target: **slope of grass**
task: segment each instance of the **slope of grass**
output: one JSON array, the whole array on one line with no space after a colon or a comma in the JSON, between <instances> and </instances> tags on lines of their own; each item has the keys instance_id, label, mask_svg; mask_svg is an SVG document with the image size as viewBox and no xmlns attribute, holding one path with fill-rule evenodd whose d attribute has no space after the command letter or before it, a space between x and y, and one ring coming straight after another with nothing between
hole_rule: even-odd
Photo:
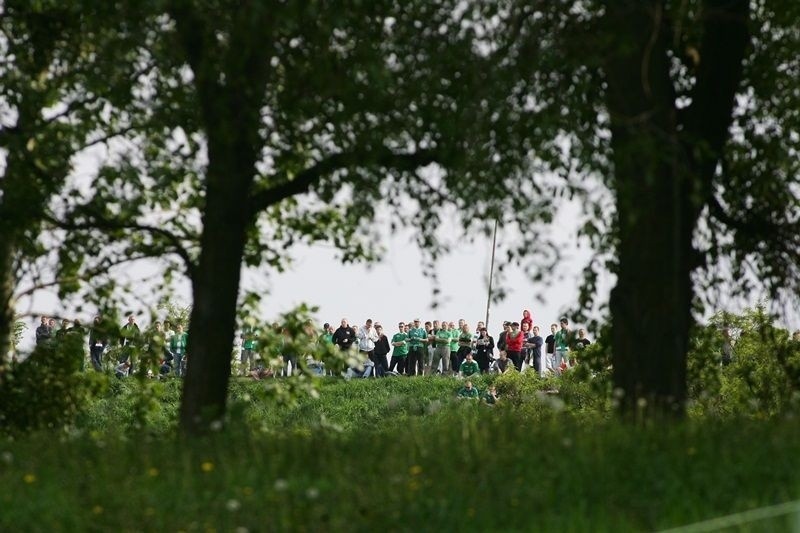
<instances>
[{"instance_id":1,"label":"slope of grass","mask_svg":"<svg viewBox=\"0 0 800 533\"><path fill-rule=\"evenodd\" d=\"M35 434L0 444L0 530L101 531L286 531L459 531L649 531L800 497L796 473L800 463L800 428L793 420L743 421L693 420L679 425L635 427L621 425L596 412L589 416L550 403L547 397L533 397L529 402L509 401L496 407L453 399L458 383L448 379L391 379L325 383L318 401L307 397L295 405L277 406L261 397L262 383L236 382L231 390L235 416L226 429L200 442L182 442L170 432L179 387L168 383L159 393L150 426L136 431L128 413L138 401L134 384L126 383L113 388L108 398L95 403L72 432ZM782 519L751 525L752 530L785 530L789 524Z\"/></svg>"}]
</instances>

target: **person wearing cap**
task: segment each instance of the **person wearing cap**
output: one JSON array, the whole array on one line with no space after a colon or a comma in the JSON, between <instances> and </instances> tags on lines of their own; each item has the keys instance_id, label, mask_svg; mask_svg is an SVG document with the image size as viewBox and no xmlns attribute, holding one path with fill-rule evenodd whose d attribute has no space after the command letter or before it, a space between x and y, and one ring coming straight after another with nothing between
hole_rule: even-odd
<instances>
[{"instance_id":1,"label":"person wearing cap","mask_svg":"<svg viewBox=\"0 0 800 533\"><path fill-rule=\"evenodd\" d=\"M409 338L409 351L406 372L408 376L423 375L423 369L425 349L425 343L427 339L427 333L420 323L420 318L415 318L408 334Z\"/></svg>"}]
</instances>

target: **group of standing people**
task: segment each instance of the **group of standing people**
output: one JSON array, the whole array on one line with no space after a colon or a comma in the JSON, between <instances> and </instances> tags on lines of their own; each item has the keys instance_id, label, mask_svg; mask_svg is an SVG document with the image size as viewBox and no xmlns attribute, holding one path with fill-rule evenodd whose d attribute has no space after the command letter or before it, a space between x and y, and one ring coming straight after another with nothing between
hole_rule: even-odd
<instances>
[{"instance_id":1,"label":"group of standing people","mask_svg":"<svg viewBox=\"0 0 800 533\"><path fill-rule=\"evenodd\" d=\"M157 367L159 375L173 374L180 376L184 375L188 357L186 351L188 336L179 322L173 331L170 321L155 321L148 330L142 331L133 315L129 315L124 325L118 326L98 314L87 331L78 319L71 321L63 318L60 328L56 328L56 322L54 318L42 316L40 324L35 331L36 346L51 345L68 335L80 335L81 339L85 339L88 332L88 344L89 360L93 369L99 372L104 370L105 357L110 348L116 345L120 347L116 360L111 362L117 376L123 377L131 374L138 360L146 366Z\"/></svg>"},{"instance_id":2,"label":"group of standing people","mask_svg":"<svg viewBox=\"0 0 800 533\"><path fill-rule=\"evenodd\" d=\"M363 326L357 328L350 325L347 319L343 319L337 329L326 323L319 341L335 345L344 350L358 350L369 360L372 373L377 376L393 373L407 375L456 374L468 376L474 373L504 372L512 366L521 372L524 364L542 374L549 372L558 374L577 363L576 353L590 344L583 329L578 330L577 335L570 329L568 318L562 318L558 324L552 324L550 336L542 338L539 326L533 324L531 313L526 309L520 322L505 321L496 341L489 333L483 322L478 322L474 330L462 319L457 322L436 320L424 323L418 318L408 322L399 322L397 332L390 337L384 331L382 325L367 318Z\"/></svg>"}]
</instances>

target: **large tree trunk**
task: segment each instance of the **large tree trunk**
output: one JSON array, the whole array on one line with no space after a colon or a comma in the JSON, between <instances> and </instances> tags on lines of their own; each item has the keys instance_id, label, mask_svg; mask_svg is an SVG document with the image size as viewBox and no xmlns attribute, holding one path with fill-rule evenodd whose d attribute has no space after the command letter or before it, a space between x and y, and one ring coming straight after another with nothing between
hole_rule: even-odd
<instances>
[{"instance_id":1,"label":"large tree trunk","mask_svg":"<svg viewBox=\"0 0 800 533\"><path fill-rule=\"evenodd\" d=\"M9 235L4 237L0 243L0 366L3 366L7 359L10 359L12 352L12 342L14 315L14 310L11 305L15 286L15 277L13 271L13 263L14 247L12 243L13 238Z\"/></svg>"},{"instance_id":2,"label":"large tree trunk","mask_svg":"<svg viewBox=\"0 0 800 533\"><path fill-rule=\"evenodd\" d=\"M219 420L225 411L231 364L231 355L236 325L236 313L240 279L241 264L250 216L243 207L250 178L236 179L226 176L236 176L237 163L228 164L221 158L210 159L209 181L201 242L202 250L193 281L193 304L190 320L187 349L188 361L180 414L181 429L189 435L206 432L210 423Z\"/></svg>"},{"instance_id":3,"label":"large tree trunk","mask_svg":"<svg viewBox=\"0 0 800 533\"><path fill-rule=\"evenodd\" d=\"M703 5L703 40L690 107L677 111L667 48L669 38L663 0L616 0L607 4L606 29L615 35L615 48L610 48L606 68L614 169L613 188L617 199L618 280L609 300L612 316L612 348L615 386L622 394L620 406L623 415L654 413L683 416L687 392L686 369L693 294L692 272L698 263L692 240L701 212L711 199L715 171L727 139L733 113L734 97L742 76L742 63L748 41L747 20L749 9L747 0L709 0Z\"/></svg>"},{"instance_id":4,"label":"large tree trunk","mask_svg":"<svg viewBox=\"0 0 800 533\"><path fill-rule=\"evenodd\" d=\"M615 387L622 392L621 405L623 412L632 413L645 406L650 410L681 414L686 397L686 356L691 318L692 285L691 278L693 249L692 242L696 210L691 204L689 168L680 163L680 146L677 138L675 108L659 2L637 2L612 2L608 9L609 26L619 32L618 48L612 50L607 66L608 96L614 158L614 190L617 202L618 279L610 300L613 327L612 346Z\"/></svg>"}]
</instances>

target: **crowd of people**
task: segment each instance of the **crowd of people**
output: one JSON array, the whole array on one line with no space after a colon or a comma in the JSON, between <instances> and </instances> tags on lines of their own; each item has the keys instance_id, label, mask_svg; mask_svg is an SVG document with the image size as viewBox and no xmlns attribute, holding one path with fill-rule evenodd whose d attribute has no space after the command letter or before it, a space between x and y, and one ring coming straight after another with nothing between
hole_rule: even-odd
<instances>
[{"instance_id":1,"label":"crowd of people","mask_svg":"<svg viewBox=\"0 0 800 533\"><path fill-rule=\"evenodd\" d=\"M63 319L59 328L55 319L51 317L41 316L40 324L35 331L36 346L56 345L69 336L79 336L82 342L88 340L88 348L89 362L94 370L102 372L107 364L113 366L116 375L120 377L128 376L134 371L137 359L146 362L152 362L158 369L159 375L173 374L180 377L184 374L188 358L186 352L188 336L180 323L173 328L169 321L155 321L147 331L142 331L132 314L123 325L118 326L98 315L87 330L78 319L73 320ZM107 353L116 344L120 349L115 360L108 362L104 360Z\"/></svg>"},{"instance_id":2,"label":"crowd of people","mask_svg":"<svg viewBox=\"0 0 800 533\"><path fill-rule=\"evenodd\" d=\"M531 370L543 375L549 373L558 375L578 362L577 354L590 343L584 329L572 330L566 317L550 325L550 334L543 337L529 311L525 310L520 321L505 321L496 339L480 321L473 329L462 319L457 322L436 320L423 322L419 319L398 323L396 332L392 334L385 332L382 325L369 319L360 327L351 326L347 319L342 319L337 329L326 322L317 342L361 354L362 364L348 369L346 377L359 377L395 375L417 376L439 374L466 377L481 373ZM153 362L160 376L184 376L189 358L187 347L188 335L181 324L172 325L169 321L157 321L143 331L132 314L121 327L97 315L88 329L78 320L62 320L59 328L55 318L43 317L35 331L36 345L57 343L68 335L79 335L88 342L88 360L93 370L100 371L112 366L118 376L123 377L133 373L137 360ZM237 338L239 357L237 373L259 379L280 374L291 374L297 367L297 360L284 354L281 368L273 368L264 362L258 346L263 338L257 328L245 326ZM309 356L308 365L320 374L325 374L324 364ZM111 347L118 347L113 361L104 361Z\"/></svg>"},{"instance_id":3,"label":"crowd of people","mask_svg":"<svg viewBox=\"0 0 800 533\"><path fill-rule=\"evenodd\" d=\"M504 372L513 367L521 373L526 367L541 374L552 373L557 375L578 363L578 352L590 344L584 329L572 330L566 317L550 325L550 334L542 338L539 325L534 325L530 312L525 310L520 321L505 321L496 341L483 322L478 322L474 329L462 319L457 322L438 320L423 322L419 319L398 323L396 332L390 337L380 324L367 319L363 325L356 328L350 325L347 319L343 319L336 330L328 323L324 324L320 342L333 344L343 350L356 350L364 356L363 375L383 376L389 374L414 375L451 374L466 377L477 373Z\"/></svg>"}]
</instances>

